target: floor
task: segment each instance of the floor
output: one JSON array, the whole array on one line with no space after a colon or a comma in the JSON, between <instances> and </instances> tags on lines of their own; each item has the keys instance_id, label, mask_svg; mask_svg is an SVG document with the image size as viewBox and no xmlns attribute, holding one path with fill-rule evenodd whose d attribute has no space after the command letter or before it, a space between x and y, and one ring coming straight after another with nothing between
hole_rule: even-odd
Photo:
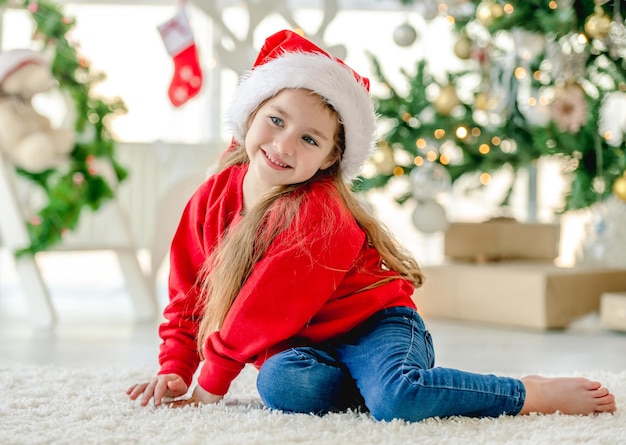
<instances>
[{"instance_id":1,"label":"floor","mask_svg":"<svg viewBox=\"0 0 626 445\"><path fill-rule=\"evenodd\" d=\"M147 323L133 322L133 309L114 257L104 253L46 253L39 256L38 261L49 286L58 319L56 327L49 329L36 329L29 325L27 306L10 255L0 249L0 366L9 366L14 363L71 366L143 366L156 368L159 339L157 333L158 320ZM514 375L533 373L568 374L595 370L622 371L626 368L626 333L608 330L600 324L597 314L590 314L563 330L540 331L500 327L438 319L426 319L427 323L433 335L439 366L454 367L476 372L493 372ZM165 305L165 277L161 274L157 284L159 305Z\"/></svg>"}]
</instances>

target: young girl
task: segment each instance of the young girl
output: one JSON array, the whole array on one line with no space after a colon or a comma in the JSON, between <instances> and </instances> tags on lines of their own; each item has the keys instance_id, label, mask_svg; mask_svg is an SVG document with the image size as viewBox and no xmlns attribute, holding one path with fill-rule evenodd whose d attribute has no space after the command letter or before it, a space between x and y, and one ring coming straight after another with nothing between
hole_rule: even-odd
<instances>
[{"instance_id":1,"label":"young girl","mask_svg":"<svg viewBox=\"0 0 626 445\"><path fill-rule=\"evenodd\" d=\"M267 39L251 72L244 76L236 90L228 116L234 136L231 148L224 154L219 171L202 184L188 203L172 243L169 286L170 302L164 312L166 320L161 326L160 371L152 380L132 385L127 392L131 400L160 405L164 398L185 396L200 363L196 386L191 397L181 404L215 403L221 400L246 363L258 367L257 388L266 406L287 412L319 413L356 408L368 410L375 419L416 421L435 416L494 416L535 412L582 414L616 411L614 396L597 382L581 378L545 378L533 375L520 380L435 367L432 341L411 297L424 278L416 262L359 203L349 187L374 145L375 113L369 94L369 81L297 34L283 30Z\"/></svg>"}]
</instances>

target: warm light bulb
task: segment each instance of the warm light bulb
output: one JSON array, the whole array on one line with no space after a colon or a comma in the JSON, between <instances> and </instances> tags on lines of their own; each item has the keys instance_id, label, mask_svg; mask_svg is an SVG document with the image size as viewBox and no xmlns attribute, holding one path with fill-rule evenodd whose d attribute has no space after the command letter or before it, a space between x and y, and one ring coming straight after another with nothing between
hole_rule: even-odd
<instances>
[{"instance_id":1,"label":"warm light bulb","mask_svg":"<svg viewBox=\"0 0 626 445\"><path fill-rule=\"evenodd\" d=\"M514 70L514 74L517 79L522 79L526 77L526 70L522 67L518 67Z\"/></svg>"}]
</instances>

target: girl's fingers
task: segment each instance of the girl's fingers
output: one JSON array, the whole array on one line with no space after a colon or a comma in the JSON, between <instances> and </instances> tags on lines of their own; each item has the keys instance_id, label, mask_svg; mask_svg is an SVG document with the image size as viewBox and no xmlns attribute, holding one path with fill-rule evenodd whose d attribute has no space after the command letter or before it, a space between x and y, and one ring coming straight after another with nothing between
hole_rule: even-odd
<instances>
[{"instance_id":1,"label":"girl's fingers","mask_svg":"<svg viewBox=\"0 0 626 445\"><path fill-rule=\"evenodd\" d=\"M161 404L162 400L163 397L168 389L168 386L167 381L159 381L155 386L153 394L155 405L155 406L159 406Z\"/></svg>"},{"instance_id":2,"label":"girl's fingers","mask_svg":"<svg viewBox=\"0 0 626 445\"><path fill-rule=\"evenodd\" d=\"M139 383L141 384L136 384L130 387L126 392L131 400L135 400L138 396L144 392L145 388L148 384L149 383Z\"/></svg>"},{"instance_id":3,"label":"girl's fingers","mask_svg":"<svg viewBox=\"0 0 626 445\"><path fill-rule=\"evenodd\" d=\"M153 379L148 383L143 392L143 397L140 403L142 406L146 406L154 394L154 389L156 385L156 379Z\"/></svg>"},{"instance_id":4,"label":"girl's fingers","mask_svg":"<svg viewBox=\"0 0 626 445\"><path fill-rule=\"evenodd\" d=\"M151 398L154 399L155 406L161 405L163 397L168 396L178 397L185 394L187 390L187 386L180 377L173 375L169 376L158 376L147 382L138 383L128 388L126 392L131 400L137 399L141 396L140 404L145 407L149 402Z\"/></svg>"}]
</instances>

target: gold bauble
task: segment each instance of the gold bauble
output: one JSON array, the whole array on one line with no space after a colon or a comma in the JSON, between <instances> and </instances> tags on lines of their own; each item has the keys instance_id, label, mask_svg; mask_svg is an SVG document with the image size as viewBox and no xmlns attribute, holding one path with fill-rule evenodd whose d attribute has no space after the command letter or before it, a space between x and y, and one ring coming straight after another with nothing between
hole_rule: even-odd
<instances>
[{"instance_id":1,"label":"gold bauble","mask_svg":"<svg viewBox=\"0 0 626 445\"><path fill-rule=\"evenodd\" d=\"M616 179L614 183L613 184L613 193L620 199L625 202L626 202L626 172L624 175Z\"/></svg>"},{"instance_id":2,"label":"gold bauble","mask_svg":"<svg viewBox=\"0 0 626 445\"><path fill-rule=\"evenodd\" d=\"M394 157L393 152L390 147L386 144L381 144L374 153L372 157L372 160L378 172L383 175L391 175L396 165Z\"/></svg>"},{"instance_id":3,"label":"gold bauble","mask_svg":"<svg viewBox=\"0 0 626 445\"><path fill-rule=\"evenodd\" d=\"M476 16L477 20L485 26L489 26L497 19L503 16L504 12L503 6L492 0L485 0L480 3L477 7L476 12Z\"/></svg>"},{"instance_id":4,"label":"gold bauble","mask_svg":"<svg viewBox=\"0 0 626 445\"><path fill-rule=\"evenodd\" d=\"M434 101L433 105L438 112L443 115L449 115L455 107L460 104L454 85L447 85L442 88L438 97Z\"/></svg>"},{"instance_id":5,"label":"gold bauble","mask_svg":"<svg viewBox=\"0 0 626 445\"><path fill-rule=\"evenodd\" d=\"M456 56L463 60L468 60L471 56L471 52L472 42L466 36L462 36L455 42L453 50Z\"/></svg>"},{"instance_id":6,"label":"gold bauble","mask_svg":"<svg viewBox=\"0 0 626 445\"><path fill-rule=\"evenodd\" d=\"M608 35L612 21L609 15L605 14L601 6L596 6L594 13L586 19L584 27L587 36L593 39L604 40Z\"/></svg>"},{"instance_id":7,"label":"gold bauble","mask_svg":"<svg viewBox=\"0 0 626 445\"><path fill-rule=\"evenodd\" d=\"M490 7L492 17L495 19L493 20L501 18L504 14L504 10L503 6L499 3L492 3Z\"/></svg>"}]
</instances>

